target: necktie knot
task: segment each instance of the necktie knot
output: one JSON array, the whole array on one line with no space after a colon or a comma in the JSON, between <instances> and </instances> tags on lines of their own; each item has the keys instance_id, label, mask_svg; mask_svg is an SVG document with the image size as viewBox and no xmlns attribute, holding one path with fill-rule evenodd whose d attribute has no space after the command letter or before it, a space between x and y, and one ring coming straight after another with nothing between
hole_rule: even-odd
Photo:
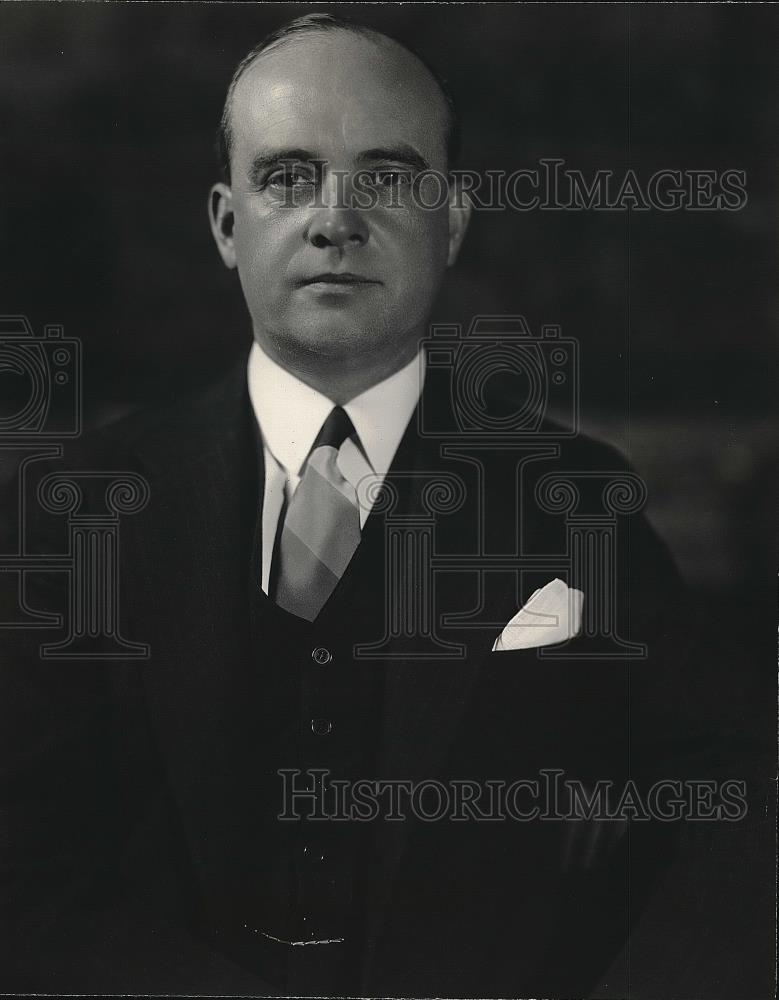
<instances>
[{"instance_id":1,"label":"necktie knot","mask_svg":"<svg viewBox=\"0 0 779 1000\"><path fill-rule=\"evenodd\" d=\"M335 406L324 422L312 446L312 453L316 448L327 446L339 450L344 441L355 433L355 429L347 413L339 406Z\"/></svg>"}]
</instances>

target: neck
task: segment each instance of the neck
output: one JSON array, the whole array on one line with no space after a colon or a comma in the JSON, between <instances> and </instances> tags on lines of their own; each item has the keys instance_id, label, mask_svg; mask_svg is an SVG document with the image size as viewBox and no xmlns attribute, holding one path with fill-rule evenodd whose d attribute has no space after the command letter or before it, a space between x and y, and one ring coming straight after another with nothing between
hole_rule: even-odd
<instances>
[{"instance_id":1,"label":"neck","mask_svg":"<svg viewBox=\"0 0 779 1000\"><path fill-rule=\"evenodd\" d=\"M369 363L363 359L334 359L311 353L297 352L289 356L256 338L260 348L274 361L299 379L331 400L337 405L344 405L354 398L397 372L407 365L418 352L420 346L415 342L410 343L405 351L388 358L371 358Z\"/></svg>"}]
</instances>

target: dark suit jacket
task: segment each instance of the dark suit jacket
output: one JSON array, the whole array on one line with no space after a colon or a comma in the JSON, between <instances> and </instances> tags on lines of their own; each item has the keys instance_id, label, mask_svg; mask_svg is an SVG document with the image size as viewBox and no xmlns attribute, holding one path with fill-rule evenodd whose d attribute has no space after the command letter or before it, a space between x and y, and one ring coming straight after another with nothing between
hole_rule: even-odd
<instances>
[{"instance_id":1,"label":"dark suit jacket","mask_svg":"<svg viewBox=\"0 0 779 1000\"><path fill-rule=\"evenodd\" d=\"M121 528L121 627L127 638L150 644L150 659L108 662L40 661L41 632L6 636L2 773L5 836L0 858L6 904L4 990L100 992L271 993L260 962L242 963L209 922L209 902L225 884L241 882L241 860L253 850L251 804L259 751L255 710L274 665L274 649L253 661L250 640L252 549L255 561L262 469L242 362L208 392L154 413L139 414L90 437L66 454L62 469L138 471L149 483L151 500L144 510L123 520ZM516 450L496 447L475 462L466 437L447 445L421 434L413 418L392 467L399 485L398 512L427 514L425 485L442 473L458 477L464 490L460 507L435 516L435 555L453 559L452 572L436 575L435 614L478 612L479 628L440 624L440 639L461 646L463 654L425 660L393 637L387 649L401 656L366 662L384 673L379 772L399 779L538 779L539 769L559 768L584 781L666 775L690 739L687 679L676 657L685 614L679 581L667 551L640 514L619 520L617 615L622 636L648 644L648 659L542 659L534 649L493 654L493 641L531 590L558 575L566 537L563 519L540 509L533 492L539 478L550 471L622 472L626 465L612 450L581 437L562 442L559 455L526 465L522 492L516 495ZM584 862L570 862L570 836L583 828L560 822L407 822L377 822L368 873L360 988L368 994L459 995L585 994L622 946L633 918L668 853L668 827L639 830ZM375 510L365 527L360 548L335 596L357 643L375 641L376 608L385 604L385 515ZM515 585L511 571L483 578L455 567L459 554L515 552L518 545L536 556L550 555ZM28 582L28 600L39 607L62 608L61 573ZM32 528L31 546L56 546L48 525ZM430 414L452 405L428 388L423 401Z\"/></svg>"}]
</instances>

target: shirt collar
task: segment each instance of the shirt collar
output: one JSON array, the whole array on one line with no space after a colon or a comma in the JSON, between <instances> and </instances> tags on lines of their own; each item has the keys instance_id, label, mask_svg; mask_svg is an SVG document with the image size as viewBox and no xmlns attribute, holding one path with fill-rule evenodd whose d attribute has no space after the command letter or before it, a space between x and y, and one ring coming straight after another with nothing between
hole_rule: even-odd
<instances>
[{"instance_id":1,"label":"shirt collar","mask_svg":"<svg viewBox=\"0 0 779 1000\"><path fill-rule=\"evenodd\" d=\"M250 351L248 363L248 383L250 399L266 446L279 464L291 474L299 475L313 443L322 425L335 404L328 398L273 361L255 341ZM388 472L398 446L419 399L424 382L424 354L420 351L405 367L362 393L344 405L374 472L383 476Z\"/></svg>"}]
</instances>

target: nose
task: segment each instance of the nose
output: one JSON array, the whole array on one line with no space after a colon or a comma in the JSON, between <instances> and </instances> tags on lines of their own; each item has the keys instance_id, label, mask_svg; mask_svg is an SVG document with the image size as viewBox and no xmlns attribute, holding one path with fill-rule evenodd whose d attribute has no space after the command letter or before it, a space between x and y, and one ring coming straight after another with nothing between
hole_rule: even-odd
<instances>
[{"instance_id":1,"label":"nose","mask_svg":"<svg viewBox=\"0 0 779 1000\"><path fill-rule=\"evenodd\" d=\"M350 207L335 207L331 206L319 209L309 225L307 236L309 242L318 249L324 249L331 246L339 248L360 247L367 243L369 234L367 226L360 212Z\"/></svg>"},{"instance_id":2,"label":"nose","mask_svg":"<svg viewBox=\"0 0 779 1000\"><path fill-rule=\"evenodd\" d=\"M335 172L324 178L322 190L322 203L316 206L314 213L310 220L306 236L311 245L319 249L334 247L340 249L361 247L368 241L369 231L363 214L349 202L353 192L344 172Z\"/></svg>"}]
</instances>

